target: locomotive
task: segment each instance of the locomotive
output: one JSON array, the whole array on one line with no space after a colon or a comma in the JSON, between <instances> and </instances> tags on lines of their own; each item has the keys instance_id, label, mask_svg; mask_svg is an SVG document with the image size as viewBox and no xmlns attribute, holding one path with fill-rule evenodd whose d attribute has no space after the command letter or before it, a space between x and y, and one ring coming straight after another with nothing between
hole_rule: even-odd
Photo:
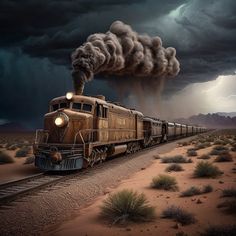
<instances>
[{"instance_id":1,"label":"locomotive","mask_svg":"<svg viewBox=\"0 0 236 236\"><path fill-rule=\"evenodd\" d=\"M45 171L61 171L76 170L92 166L96 163L105 161L108 158L120 154L128 154L133 153L150 146L173 139L189 136L206 131L205 127L200 127L174 123L151 117L145 116L140 112L133 109L129 109L119 104L106 101L104 96L100 95L93 97L74 94L70 92L65 96L57 97L50 101L49 108L49 112L44 115L44 130L36 130L36 136L34 144L35 166Z\"/></svg>"}]
</instances>

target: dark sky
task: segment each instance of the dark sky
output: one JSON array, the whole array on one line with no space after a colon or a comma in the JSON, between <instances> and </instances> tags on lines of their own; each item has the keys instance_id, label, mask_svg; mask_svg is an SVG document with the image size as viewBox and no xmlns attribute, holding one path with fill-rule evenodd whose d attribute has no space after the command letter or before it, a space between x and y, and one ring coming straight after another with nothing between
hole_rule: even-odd
<instances>
[{"instance_id":1,"label":"dark sky","mask_svg":"<svg viewBox=\"0 0 236 236\"><path fill-rule=\"evenodd\" d=\"M72 90L71 69L71 63L70 56L73 50L84 42L89 35L96 32L106 32L113 21L120 20L131 25L133 29L140 33L147 33L153 36L157 35L161 37L164 47L173 46L177 51L177 57L181 64L181 71L177 78L168 81L164 92L165 96L171 96L186 86L192 83L208 81L215 79L220 75L227 75L234 74L236 69L236 0L167 0L163 1L153 0L63 0L49 0L45 1L39 0L0 0L0 90L1 94L0 105L0 122L7 121L19 122L30 127L41 126L42 118L48 107L48 102L51 98L65 94L67 90ZM104 80L95 80L86 86L85 93L90 94L104 94L111 100L116 98L114 91Z\"/></svg>"}]
</instances>

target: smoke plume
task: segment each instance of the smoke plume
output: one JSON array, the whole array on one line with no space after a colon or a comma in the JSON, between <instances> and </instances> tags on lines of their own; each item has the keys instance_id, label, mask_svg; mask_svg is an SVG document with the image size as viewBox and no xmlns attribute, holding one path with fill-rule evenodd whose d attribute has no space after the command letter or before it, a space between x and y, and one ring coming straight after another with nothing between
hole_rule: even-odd
<instances>
[{"instance_id":1,"label":"smoke plume","mask_svg":"<svg viewBox=\"0 0 236 236\"><path fill-rule=\"evenodd\" d=\"M105 33L98 33L90 35L85 43L76 49L72 54L72 61L74 86L76 94L82 94L84 88L85 82L92 80L94 75L100 73L110 75L127 76L135 78L150 78L158 80L161 78L172 77L177 75L180 69L178 60L176 58L176 52L174 48L170 47L166 48L162 47L162 40L158 37L151 37L147 35L140 35L136 32L128 25L120 21L114 21L110 27L109 31Z\"/></svg>"}]
</instances>

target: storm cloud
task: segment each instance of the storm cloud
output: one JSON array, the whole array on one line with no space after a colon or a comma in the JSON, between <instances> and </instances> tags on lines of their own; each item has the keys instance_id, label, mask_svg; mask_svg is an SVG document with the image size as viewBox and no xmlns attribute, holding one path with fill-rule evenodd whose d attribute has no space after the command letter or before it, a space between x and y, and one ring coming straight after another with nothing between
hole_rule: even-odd
<instances>
[{"instance_id":1,"label":"storm cloud","mask_svg":"<svg viewBox=\"0 0 236 236\"><path fill-rule=\"evenodd\" d=\"M164 96L169 97L192 83L204 82L216 79L220 75L229 75L234 73L236 61L236 27L235 23L236 9L236 2L232 0L221 1L217 0L206 1L202 0L170 0L164 1L148 0L144 1L138 0L126 1L104 0L100 1L92 0L82 0L74 1L70 0L56 1L52 0L48 1L28 0L21 2L14 0L1 0L0 5L0 45L1 49L0 58L0 82L1 98L0 102L1 110L0 119L31 121L35 119L40 119L45 111L45 107L49 99L56 95L60 95L73 87L70 83L71 61L70 56L77 46L84 42L89 35L95 32L106 32L113 21L120 20L130 25L140 34L146 33L152 36L158 35L162 38L164 47L175 46L181 66L181 71L175 80L169 80L165 87ZM102 80L87 86L86 90L87 94L104 93L110 99L115 97L114 93L109 90L109 84ZM27 114L19 109L13 98L9 95L9 91L14 94L15 98L21 98L21 102L31 98L27 105L31 115ZM41 97L42 88L47 88L45 93ZM50 81L58 81L56 88ZM33 91L39 95L35 96L28 91ZM43 104L36 108L34 104Z\"/></svg>"}]
</instances>

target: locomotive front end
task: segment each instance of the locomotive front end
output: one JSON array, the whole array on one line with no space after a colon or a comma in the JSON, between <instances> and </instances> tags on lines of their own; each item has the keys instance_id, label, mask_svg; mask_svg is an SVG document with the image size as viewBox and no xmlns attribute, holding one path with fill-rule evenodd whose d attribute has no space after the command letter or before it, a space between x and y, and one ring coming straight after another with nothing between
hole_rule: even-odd
<instances>
[{"instance_id":1,"label":"locomotive front end","mask_svg":"<svg viewBox=\"0 0 236 236\"><path fill-rule=\"evenodd\" d=\"M66 96L53 99L50 103L49 112L44 117L44 130L36 130L36 137L34 146L35 164L37 167L45 171L61 171L81 169L83 167L85 152L85 145L86 139L92 137L85 137L81 132L84 130L93 130L93 120L94 104L84 96L72 95L74 94L68 92Z\"/></svg>"}]
</instances>

